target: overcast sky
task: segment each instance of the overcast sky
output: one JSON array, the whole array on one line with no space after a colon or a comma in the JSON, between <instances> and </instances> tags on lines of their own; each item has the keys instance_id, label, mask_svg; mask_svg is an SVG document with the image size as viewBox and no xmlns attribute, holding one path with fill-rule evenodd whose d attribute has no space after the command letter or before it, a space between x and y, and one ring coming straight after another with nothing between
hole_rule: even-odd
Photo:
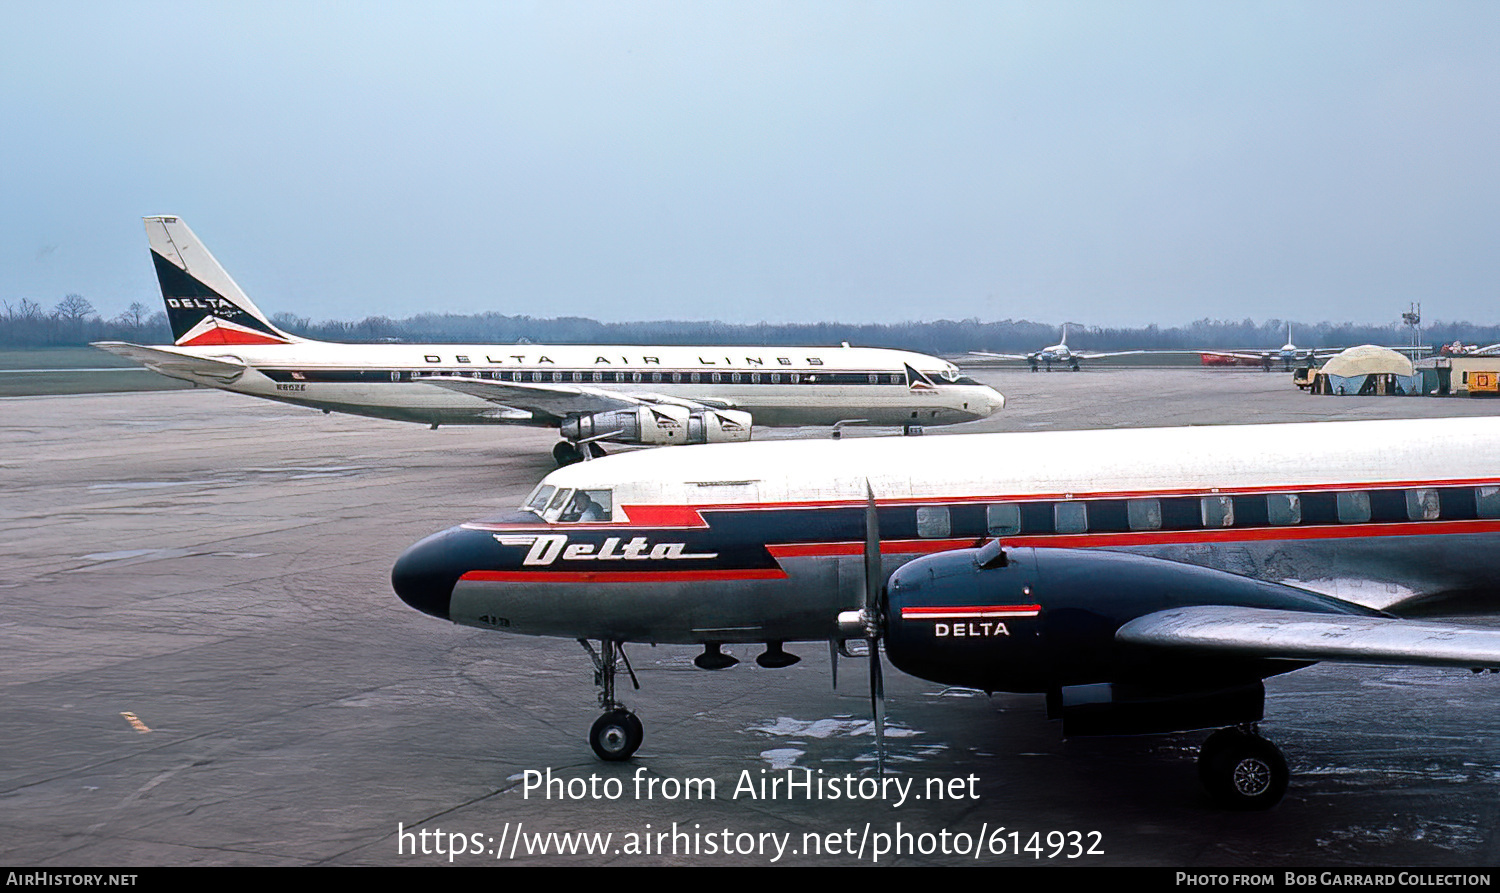
<instances>
[{"instance_id":1,"label":"overcast sky","mask_svg":"<svg viewBox=\"0 0 1500 893\"><path fill-rule=\"evenodd\" d=\"M1392 322L1415 300L1429 319L1500 322L1500 2L1139 3L737 2L231 3L55 2L0 5L0 301L52 304L77 291L109 317L136 300L160 307L140 217L178 213L265 311L344 319L434 311L749 322L1023 318L1091 325L1176 324L1204 317Z\"/></svg>"}]
</instances>

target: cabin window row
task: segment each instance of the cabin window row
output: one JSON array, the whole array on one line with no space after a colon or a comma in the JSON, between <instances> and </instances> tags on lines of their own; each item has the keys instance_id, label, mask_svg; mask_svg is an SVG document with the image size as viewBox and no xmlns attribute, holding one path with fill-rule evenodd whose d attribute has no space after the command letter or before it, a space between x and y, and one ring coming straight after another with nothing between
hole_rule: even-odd
<instances>
[{"instance_id":1,"label":"cabin window row","mask_svg":"<svg viewBox=\"0 0 1500 893\"><path fill-rule=\"evenodd\" d=\"M1344 524L1392 523L1449 520L1500 519L1500 486L1394 489L1158 498L1074 500L1000 503L985 505L985 533L990 536L1229 529ZM926 539L968 535L970 531L956 530L947 506L927 506L916 509L917 535Z\"/></svg>"},{"instance_id":2,"label":"cabin window row","mask_svg":"<svg viewBox=\"0 0 1500 893\"><path fill-rule=\"evenodd\" d=\"M906 385L905 373L751 372L608 372L520 371L500 372L448 371L432 370L415 374L391 371L391 381L409 381L429 377L465 377L522 383L634 383L835 384Z\"/></svg>"}]
</instances>

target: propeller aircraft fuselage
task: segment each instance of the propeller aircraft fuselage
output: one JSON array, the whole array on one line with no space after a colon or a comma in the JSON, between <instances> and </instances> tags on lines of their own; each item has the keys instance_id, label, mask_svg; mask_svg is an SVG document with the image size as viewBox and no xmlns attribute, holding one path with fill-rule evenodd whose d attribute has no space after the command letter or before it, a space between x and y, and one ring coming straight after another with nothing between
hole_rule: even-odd
<instances>
[{"instance_id":1,"label":"propeller aircraft fuselage","mask_svg":"<svg viewBox=\"0 0 1500 893\"><path fill-rule=\"evenodd\" d=\"M1201 759L1210 788L1237 806L1274 804L1286 782L1285 764L1252 729L1264 709L1262 679L1322 660L1500 666L1500 634L1395 620L1381 609L1457 594L1493 593L1500 560L1500 421L1468 419L1178 428L735 444L626 455L560 469L542 480L521 511L450 528L411 547L393 569L393 586L407 604L455 623L506 632L599 641L602 716L591 741L601 757L627 758L641 742L639 722L613 696L613 670L628 642L704 645L698 666L719 669L736 661L719 649L729 643L766 643L763 667L796 662L783 646L793 641L880 642L895 665L922 678L994 691L1042 692L1068 734L1117 734L1234 726L1210 740ZM1238 795L1233 778L1248 762L1262 768ZM1433 644L1456 636L1466 644L1457 651Z\"/></svg>"}]
</instances>

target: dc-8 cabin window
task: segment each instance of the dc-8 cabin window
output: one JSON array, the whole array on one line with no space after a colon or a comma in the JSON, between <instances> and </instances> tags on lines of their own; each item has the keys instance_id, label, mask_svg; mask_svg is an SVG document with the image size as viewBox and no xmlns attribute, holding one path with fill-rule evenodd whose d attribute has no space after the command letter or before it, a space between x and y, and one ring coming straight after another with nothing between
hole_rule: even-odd
<instances>
[{"instance_id":1,"label":"dc-8 cabin window","mask_svg":"<svg viewBox=\"0 0 1500 893\"><path fill-rule=\"evenodd\" d=\"M557 522L566 523L600 521L611 520L611 490L577 490L568 501L557 518Z\"/></svg>"},{"instance_id":2,"label":"dc-8 cabin window","mask_svg":"<svg viewBox=\"0 0 1500 893\"><path fill-rule=\"evenodd\" d=\"M1409 520L1418 521L1437 520L1440 515L1440 502L1437 490L1424 488L1405 491L1407 515Z\"/></svg>"},{"instance_id":3,"label":"dc-8 cabin window","mask_svg":"<svg viewBox=\"0 0 1500 893\"><path fill-rule=\"evenodd\" d=\"M946 506L928 507L918 507L916 511L918 536L925 538L940 538L949 536L951 531L950 513Z\"/></svg>"},{"instance_id":4,"label":"dc-8 cabin window","mask_svg":"<svg viewBox=\"0 0 1500 893\"><path fill-rule=\"evenodd\" d=\"M1018 504L1008 503L986 506L987 533L991 536L1000 536L1013 535L1019 533L1021 528L1020 508Z\"/></svg>"},{"instance_id":5,"label":"dc-8 cabin window","mask_svg":"<svg viewBox=\"0 0 1500 893\"><path fill-rule=\"evenodd\" d=\"M1368 493L1363 491L1338 492L1336 501L1338 518L1341 523L1361 523L1368 522L1371 518L1370 498Z\"/></svg>"},{"instance_id":6,"label":"dc-8 cabin window","mask_svg":"<svg viewBox=\"0 0 1500 893\"><path fill-rule=\"evenodd\" d=\"M541 514L547 506L556 490L555 486L540 483L535 489L524 505L525 509Z\"/></svg>"},{"instance_id":7,"label":"dc-8 cabin window","mask_svg":"<svg viewBox=\"0 0 1500 893\"><path fill-rule=\"evenodd\" d=\"M1087 509L1085 503L1076 501L1057 502L1054 507L1054 517L1055 531L1060 534L1073 534L1084 533L1088 531Z\"/></svg>"},{"instance_id":8,"label":"dc-8 cabin window","mask_svg":"<svg viewBox=\"0 0 1500 893\"><path fill-rule=\"evenodd\" d=\"M1162 514L1160 501L1156 499L1135 499L1127 501L1127 522L1130 530L1159 530L1162 526Z\"/></svg>"},{"instance_id":9,"label":"dc-8 cabin window","mask_svg":"<svg viewBox=\"0 0 1500 893\"><path fill-rule=\"evenodd\" d=\"M1208 529L1233 527L1234 522L1234 515L1232 498L1227 496L1211 496L1202 498L1200 501L1203 526Z\"/></svg>"},{"instance_id":10,"label":"dc-8 cabin window","mask_svg":"<svg viewBox=\"0 0 1500 893\"><path fill-rule=\"evenodd\" d=\"M1267 497L1268 523L1275 526L1291 526L1300 524L1302 520L1302 509L1300 497L1295 494L1269 494Z\"/></svg>"},{"instance_id":11,"label":"dc-8 cabin window","mask_svg":"<svg viewBox=\"0 0 1500 893\"><path fill-rule=\"evenodd\" d=\"M1500 518L1500 487L1488 486L1475 488L1477 517L1487 519Z\"/></svg>"}]
</instances>

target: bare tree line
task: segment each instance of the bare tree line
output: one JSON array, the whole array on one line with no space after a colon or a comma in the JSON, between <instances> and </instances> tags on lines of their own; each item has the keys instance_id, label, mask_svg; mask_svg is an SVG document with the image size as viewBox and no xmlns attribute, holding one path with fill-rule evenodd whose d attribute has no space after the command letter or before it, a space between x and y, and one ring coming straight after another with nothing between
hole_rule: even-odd
<instances>
[{"instance_id":1,"label":"bare tree line","mask_svg":"<svg viewBox=\"0 0 1500 893\"><path fill-rule=\"evenodd\" d=\"M320 340L360 343L396 342L505 343L783 344L834 345L846 341L853 345L904 348L932 354L962 354L972 350L1023 352L1057 342L1061 325L1023 320L982 321L977 319L853 324L834 322L783 324L735 324L712 321L654 321L607 323L576 316L545 319L489 313L466 315L425 313L402 319L372 316L356 322L332 320L317 322L288 313L275 314L273 321L288 332ZM0 322L0 347L75 347L99 340L125 340L143 343L170 343L171 333L165 314L137 301L116 317L103 320L84 296L70 293L48 311L35 301L4 302ZM1288 322L1280 319L1229 321L1204 318L1180 327L1070 327L1069 347L1089 349L1260 349L1280 347L1286 339ZM1299 347L1343 346L1366 343L1394 345L1410 343L1410 331L1401 325L1378 326L1331 322L1313 323L1291 322L1293 338ZM1487 344L1500 342L1500 326L1440 321L1424 328L1422 342L1431 345L1457 340Z\"/></svg>"},{"instance_id":2,"label":"bare tree line","mask_svg":"<svg viewBox=\"0 0 1500 893\"><path fill-rule=\"evenodd\" d=\"M101 319L90 301L78 294L68 294L49 311L44 310L37 302L24 298L15 304L4 302L0 322L0 347L51 347L80 346L97 340L124 340L154 343L171 342L171 334L165 312L152 310L141 302L133 302L127 310L109 320Z\"/></svg>"}]
</instances>

